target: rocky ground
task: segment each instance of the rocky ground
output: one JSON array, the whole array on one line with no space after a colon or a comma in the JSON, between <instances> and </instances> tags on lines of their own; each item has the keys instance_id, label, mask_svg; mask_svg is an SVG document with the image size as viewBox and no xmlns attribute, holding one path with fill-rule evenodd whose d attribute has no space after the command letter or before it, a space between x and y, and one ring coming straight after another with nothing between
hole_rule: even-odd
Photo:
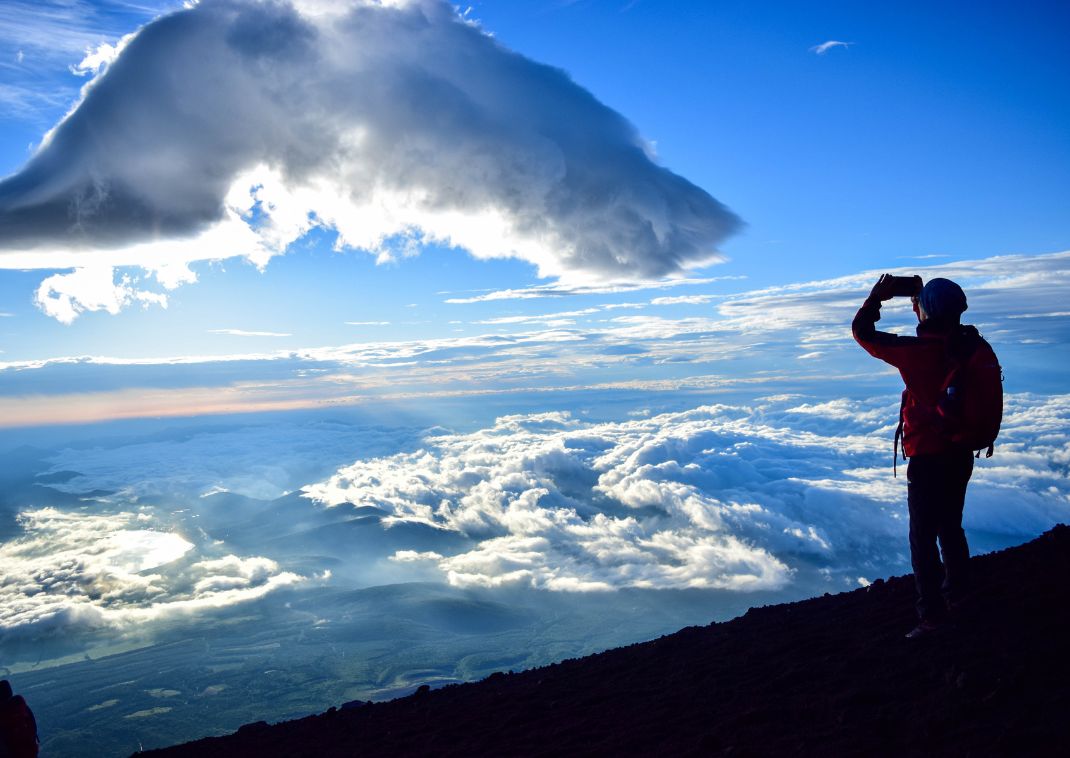
<instances>
[{"instance_id":1,"label":"rocky ground","mask_svg":"<svg viewBox=\"0 0 1070 758\"><path fill-rule=\"evenodd\" d=\"M141 755L166 756L311 756L660 754L665 755L888 755L907 756L1070 755L1070 527L1060 526L1026 545L972 559L978 590L949 627L920 640L903 639L912 624L912 577L896 577L852 592L752 610L733 621L686 629L653 641L525 672L496 674L478 683L450 686L383 703L353 704L315 716L273 725L250 723L231 736L211 738Z\"/></svg>"}]
</instances>

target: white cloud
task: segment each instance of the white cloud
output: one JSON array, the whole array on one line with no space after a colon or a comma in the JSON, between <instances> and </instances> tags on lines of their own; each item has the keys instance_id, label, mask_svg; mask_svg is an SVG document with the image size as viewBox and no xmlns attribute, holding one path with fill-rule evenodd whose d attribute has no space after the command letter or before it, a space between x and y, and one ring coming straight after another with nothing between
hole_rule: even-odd
<instances>
[{"instance_id":1,"label":"white cloud","mask_svg":"<svg viewBox=\"0 0 1070 758\"><path fill-rule=\"evenodd\" d=\"M1055 312L1050 312L1015 314L1009 314L1006 318L1013 319L1042 318L1065 318L1070 317L1070 311L1053 311Z\"/></svg>"},{"instance_id":2,"label":"white cloud","mask_svg":"<svg viewBox=\"0 0 1070 758\"><path fill-rule=\"evenodd\" d=\"M87 50L85 57L77 64L70 68L71 72L78 76L96 76L102 73L117 59L136 34L127 34L114 44L104 42L91 49Z\"/></svg>"},{"instance_id":3,"label":"white cloud","mask_svg":"<svg viewBox=\"0 0 1070 758\"><path fill-rule=\"evenodd\" d=\"M669 305L688 304L692 305L707 304L716 297L712 295L692 295L688 296L662 297L655 298L650 301L650 305Z\"/></svg>"},{"instance_id":4,"label":"white cloud","mask_svg":"<svg viewBox=\"0 0 1070 758\"><path fill-rule=\"evenodd\" d=\"M602 309L597 307L546 314L534 314L498 317L474 322L478 324L493 325L503 325L537 323L565 324L574 323L573 319L597 313Z\"/></svg>"},{"instance_id":5,"label":"white cloud","mask_svg":"<svg viewBox=\"0 0 1070 758\"><path fill-rule=\"evenodd\" d=\"M451 304L466 304L504 300L532 299L576 295L592 295L625 293L651 289L664 289L687 285L701 285L716 281L746 279L740 275L708 278L693 278L679 277L639 283L623 281L595 283L583 283L562 281L530 286L518 289L495 290L472 296L448 298L445 302ZM628 304L620 307L644 307L638 304Z\"/></svg>"},{"instance_id":6,"label":"white cloud","mask_svg":"<svg viewBox=\"0 0 1070 758\"><path fill-rule=\"evenodd\" d=\"M262 557L242 558L231 555L196 561L190 559L196 552L194 544L180 534L162 529L146 529L145 521L132 512L97 515L42 508L22 512L18 518L23 534L0 545L0 559L4 566L4 581L0 586L0 641L62 634L106 626L132 632L141 623L179 613L226 606L256 598L279 587L300 582L302 577L280 570L276 563Z\"/></svg>"},{"instance_id":7,"label":"white cloud","mask_svg":"<svg viewBox=\"0 0 1070 758\"><path fill-rule=\"evenodd\" d=\"M136 289L130 276L123 276L116 283L114 269L106 266L91 266L77 269L67 274L55 274L42 281L35 294L35 303L47 314L65 324L71 324L82 312L103 310L114 315L132 302L139 302L146 306L153 304L167 308L167 295Z\"/></svg>"},{"instance_id":8,"label":"white cloud","mask_svg":"<svg viewBox=\"0 0 1070 758\"><path fill-rule=\"evenodd\" d=\"M829 40L808 49L818 55L825 55L830 50L839 47L848 48L856 43L833 40Z\"/></svg>"},{"instance_id":9,"label":"white cloud","mask_svg":"<svg viewBox=\"0 0 1070 758\"><path fill-rule=\"evenodd\" d=\"M124 407L132 415L165 415L291 407L316 407L326 403L361 403L393 397L429 397L524 390L567 391L580 387L716 387L759 382L792 381L813 385L838 381L869 386L895 375L892 370L870 360L850 338L850 320L880 272L866 272L838 278L728 294L694 315L679 317L634 303L606 304L534 315L499 315L492 326L517 325L517 331L410 340L359 342L343 345L213 357L189 356L145 360L92 357L0 363L0 425L24 425L51 418L90 420ZM1070 252L1032 256L1008 256L901 269L892 273L946 276L964 284L970 303L965 320L977 324L1005 363L1009 385L1019 392L1064 381L1062 365L1045 357L1070 343L1070 321L1064 311L1065 291L1070 285ZM164 367L169 364L202 364L214 386L160 392L149 374L168 384ZM61 403L58 396L40 393L46 374L75 373L101 389L100 397L73 393ZM884 308L881 329L910 334L916 321L906 302L890 301ZM138 389L128 389L131 373L118 372L117 366L139 367ZM649 366L678 366L672 377L651 375ZM740 369L738 361L761 360L761 370ZM128 393L122 397L108 396L108 389Z\"/></svg>"},{"instance_id":10,"label":"white cloud","mask_svg":"<svg viewBox=\"0 0 1070 758\"><path fill-rule=\"evenodd\" d=\"M391 556L391 560L399 562L441 561L444 557L440 554L433 551L428 551L398 550Z\"/></svg>"},{"instance_id":11,"label":"white cloud","mask_svg":"<svg viewBox=\"0 0 1070 758\"><path fill-rule=\"evenodd\" d=\"M458 532L478 541L474 548L452 555L400 550L393 560L435 562L450 582L460 586L497 586L518 582L551 590L579 591L625 587L711 587L738 590L781 588L822 569L854 587L859 575L884 575L904 570L906 537L905 480L891 477L891 434L897 406L894 397L863 401L840 399L800 403L797 396L767 399L754 406L717 405L617 422L588 423L561 412L501 417L493 427L466 434L432 436L418 452L360 460L321 483L304 488L307 496L326 505L381 508L389 521L414 521ZM1070 487L1061 471L1070 459L1070 395L1048 398L1009 396L1008 415L997 458L979 463L970 489L966 528L1014 536L1035 534L1070 515Z\"/></svg>"},{"instance_id":12,"label":"white cloud","mask_svg":"<svg viewBox=\"0 0 1070 758\"><path fill-rule=\"evenodd\" d=\"M265 331L251 331L239 329L212 329L207 331L211 334L215 334L246 337L291 337L293 334Z\"/></svg>"},{"instance_id":13,"label":"white cloud","mask_svg":"<svg viewBox=\"0 0 1070 758\"><path fill-rule=\"evenodd\" d=\"M261 266L316 226L337 232L337 247L367 250L382 260L410 254L427 241L463 248L479 258L513 257L535 264L541 274L584 286L609 278L628 282L654 280L718 260L716 245L740 226L737 218L707 193L652 161L634 127L559 71L513 54L441 0L384 3L356 0L324 9L322 4L207 0L150 23L130 39L93 46L78 70L93 74L80 103L48 136L38 152L19 173L0 182L2 267L138 266L156 272L202 260L243 256ZM73 319L78 308L53 308L50 314ZM135 103L139 119L125 117Z\"/></svg>"}]
</instances>

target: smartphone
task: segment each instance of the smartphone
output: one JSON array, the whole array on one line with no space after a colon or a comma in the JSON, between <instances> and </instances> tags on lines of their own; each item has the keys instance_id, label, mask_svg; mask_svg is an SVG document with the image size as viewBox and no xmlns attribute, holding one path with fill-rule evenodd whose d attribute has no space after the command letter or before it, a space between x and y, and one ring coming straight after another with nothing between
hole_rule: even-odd
<instances>
[{"instance_id":1,"label":"smartphone","mask_svg":"<svg viewBox=\"0 0 1070 758\"><path fill-rule=\"evenodd\" d=\"M920 295L923 285L923 279L918 275L904 277L902 276L893 276L892 292L893 296L902 297L911 297Z\"/></svg>"}]
</instances>

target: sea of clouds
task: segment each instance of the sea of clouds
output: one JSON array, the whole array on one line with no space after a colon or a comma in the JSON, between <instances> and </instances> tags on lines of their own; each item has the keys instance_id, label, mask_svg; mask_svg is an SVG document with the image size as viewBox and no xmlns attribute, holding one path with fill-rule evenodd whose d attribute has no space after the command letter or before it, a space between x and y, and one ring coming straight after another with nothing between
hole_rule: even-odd
<instances>
[{"instance_id":1,"label":"sea of clouds","mask_svg":"<svg viewBox=\"0 0 1070 758\"><path fill-rule=\"evenodd\" d=\"M346 586L345 562L381 564L380 581L436 580L461 588L524 588L569 593L696 588L741 593L769 590L786 598L855 587L881 576L909 571L906 541L905 476L892 477L890 438L897 405L894 398L852 399L780 394L654 413L639 405L616 419L593 421L574 409L508 414L466 431L387 429L320 424L199 430L171 440L137 439L63 449L50 458L48 488L78 500L76 506L23 507L18 514L20 531L0 546L6 579L0 589L0 644L110 629L117 636L145 631L156 621L195 620L198 612L235 607L284 587ZM968 497L964 526L977 548L986 549L1019 543L1070 517L1070 395L1009 394L1006 419L995 458L978 460ZM379 537L338 551L330 525L377 513ZM219 529L228 519L257 525L260 542ZM265 498L282 494L317 471L278 511ZM355 462L350 452L364 436L370 445ZM276 484L252 484L263 471L273 472ZM302 521L327 530L297 531ZM246 451L224 464L226 450ZM220 499L226 491L243 500ZM295 548L305 557L292 563Z\"/></svg>"},{"instance_id":2,"label":"sea of clouds","mask_svg":"<svg viewBox=\"0 0 1070 758\"><path fill-rule=\"evenodd\" d=\"M835 400L815 403L798 396L764 397L749 405L716 405L610 423L588 423L563 413L502 417L492 427L467 434L433 436L420 451L358 461L320 484L304 488L310 499L333 506L372 506L400 521L417 521L460 532L479 541L477 548L453 555L399 552L396 560L433 562L451 584L494 586L516 581L551 590L604 590L624 587L673 588L780 589L792 583L795 572L814 569L858 582L904 568L906 516L904 480L890 476L889 422L895 417L895 402ZM1016 538L1035 534L1070 515L1070 488L1067 484L1070 396L1040 398L1020 395L1009 398L999 458L979 463L969 495L966 528Z\"/></svg>"},{"instance_id":3,"label":"sea of clouds","mask_svg":"<svg viewBox=\"0 0 1070 758\"><path fill-rule=\"evenodd\" d=\"M241 557L223 552L212 558L192 552L194 545L145 509L102 514L45 507L25 510L18 517L23 535L0 545L4 574L0 590L0 644L13 644L25 640L42 640L74 632L107 629L122 633L153 621L212 608L220 608L260 597L274 589L301 581L303 577L280 569L276 561L260 556Z\"/></svg>"},{"instance_id":4,"label":"sea of clouds","mask_svg":"<svg viewBox=\"0 0 1070 758\"><path fill-rule=\"evenodd\" d=\"M261 355L148 360L78 357L0 364L0 410L7 425L115 418L116 409L138 416L199 415L167 433L93 438L89 426L78 444L50 442L35 494L5 504L9 538L1 546L7 580L0 590L0 640L56 628L121 628L144 618L239 603L285 585L434 579L461 588L529 587L551 592L697 588L736 593L780 591L785 597L850 586L907 570L905 476L891 477L891 441L901 383L894 371L866 356L850 339L849 320L875 275L868 273L728 295L665 295L623 302L610 290L580 306L502 318L471 337L361 343ZM1069 253L928 264L923 276L946 275L965 284L971 303L966 315L995 346L1006 374L1007 408L995 458L977 461L964 523L979 550L1018 543L1069 517L1070 408L1061 361L1069 337L1064 299ZM212 421L215 403L228 410L338 408L301 424L280 413L266 422ZM332 525L371 514L381 521L361 528L360 550L348 550ZM902 332L909 330L910 310L892 302L880 326ZM131 547L160 558L144 565L130 561Z\"/></svg>"}]
</instances>

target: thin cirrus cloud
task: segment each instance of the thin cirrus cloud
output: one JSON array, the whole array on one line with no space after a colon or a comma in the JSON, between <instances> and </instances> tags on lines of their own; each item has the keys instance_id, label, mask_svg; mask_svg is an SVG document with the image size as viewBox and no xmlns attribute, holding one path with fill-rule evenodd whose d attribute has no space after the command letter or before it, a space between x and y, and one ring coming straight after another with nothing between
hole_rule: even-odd
<instances>
[{"instance_id":1,"label":"thin cirrus cloud","mask_svg":"<svg viewBox=\"0 0 1070 758\"><path fill-rule=\"evenodd\" d=\"M655 298L651 300L651 305L700 305L709 303L716 296L712 295L685 295L683 296L675 296Z\"/></svg>"},{"instance_id":2,"label":"thin cirrus cloud","mask_svg":"<svg viewBox=\"0 0 1070 758\"><path fill-rule=\"evenodd\" d=\"M809 48L810 51L822 56L828 53L829 51L839 47L846 49L855 44L854 42L849 42L834 40L829 40L827 41Z\"/></svg>"},{"instance_id":3,"label":"thin cirrus cloud","mask_svg":"<svg viewBox=\"0 0 1070 758\"><path fill-rule=\"evenodd\" d=\"M384 259L415 244L431 242L463 248L479 258L516 257L536 265L540 274L575 281L600 279L655 280L718 260L717 245L740 227L740 219L705 191L656 163L634 127L559 70L517 55L440 0L383 3L359 1L337 4L207 0L156 20L82 66L96 72L75 109L48 134L40 149L19 172L0 183L0 266L24 268L143 266L169 288L192 280L191 261L243 255L261 266L316 226L336 231L338 247L367 250ZM46 290L37 300L51 314Z\"/></svg>"},{"instance_id":4,"label":"thin cirrus cloud","mask_svg":"<svg viewBox=\"0 0 1070 758\"><path fill-rule=\"evenodd\" d=\"M229 328L213 329L207 331L211 334L245 337L289 337L293 334L287 333L264 331L253 331Z\"/></svg>"},{"instance_id":5,"label":"thin cirrus cloud","mask_svg":"<svg viewBox=\"0 0 1070 758\"><path fill-rule=\"evenodd\" d=\"M472 336L364 342L333 346L211 357L190 356L147 360L89 357L0 363L0 428L115 418L120 408L125 417L290 409L366 403L391 397L436 397L494 392L565 391L582 386L605 388L631 382L633 387L719 387L780 379L817 385L845 375L853 385L860 383L859 371L882 382L890 368L869 364L850 336L850 319L880 272L866 272L833 279L720 295L709 308L687 309L687 316L641 308L643 303L617 303L528 315L502 315ZM905 269L898 272L948 277L963 284L969 296L968 321L977 325L996 348L1007 369L1008 385L1018 391L1056 391L1065 384L1064 369L1050 357L1070 342L1070 324L1063 304L1070 281L1070 252L1032 256L1007 256ZM906 303L887 303L881 325L885 329L909 329L913 317ZM753 358L760 350L762 372L738 369L731 360ZM689 369L668 377L649 368L670 364ZM173 363L198 364L198 374L168 371Z\"/></svg>"},{"instance_id":6,"label":"thin cirrus cloud","mask_svg":"<svg viewBox=\"0 0 1070 758\"><path fill-rule=\"evenodd\" d=\"M145 21L160 10L149 6L155 3L133 3L108 0L5 0L0 9L0 45L10 46L17 62L21 63L28 58L56 58L62 55L79 54L124 31L122 26L134 18ZM180 2L170 2L170 6L180 6ZM157 2L156 7L167 3Z\"/></svg>"},{"instance_id":7,"label":"thin cirrus cloud","mask_svg":"<svg viewBox=\"0 0 1070 758\"><path fill-rule=\"evenodd\" d=\"M0 108L9 114L46 128L55 113L66 111L77 94L76 83L66 77L59 79L54 75L59 72L83 73L78 67L69 65L81 54L107 45L107 40L117 39L134 25L145 23L162 10L162 6L179 7L181 2L143 2L131 3L109 0L5 0L0 6L0 65L4 70L4 81L0 83Z\"/></svg>"},{"instance_id":8,"label":"thin cirrus cloud","mask_svg":"<svg viewBox=\"0 0 1070 758\"><path fill-rule=\"evenodd\" d=\"M622 281L593 283L569 282L560 281L513 289L483 291L467 297L449 297L443 302L460 305L495 301L552 298L581 295L619 294L651 289L668 289L686 285L691 286L702 285L717 281L744 280L746 276L730 276L701 278L687 277L676 277L639 283Z\"/></svg>"}]
</instances>

